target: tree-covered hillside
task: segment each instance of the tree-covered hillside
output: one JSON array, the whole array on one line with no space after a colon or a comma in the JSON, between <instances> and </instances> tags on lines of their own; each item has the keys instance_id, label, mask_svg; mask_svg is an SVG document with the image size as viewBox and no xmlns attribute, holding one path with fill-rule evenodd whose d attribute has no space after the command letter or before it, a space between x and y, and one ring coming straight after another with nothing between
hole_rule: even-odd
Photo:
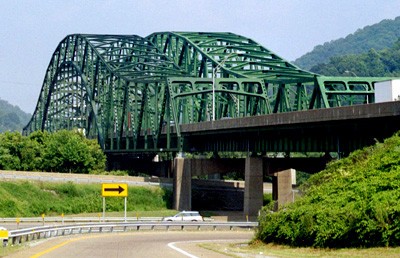
<instances>
[{"instance_id":1,"label":"tree-covered hillside","mask_svg":"<svg viewBox=\"0 0 400 258\"><path fill-rule=\"evenodd\" d=\"M308 246L338 248L345 247L400 246L400 133L399 133L381 143L377 143L373 146L356 151L346 158L330 163L325 170L312 176L305 185L304 195L294 203L285 207L278 212L272 213L267 210L260 216L260 227L256 237L265 242L281 243L296 246Z\"/></svg>"},{"instance_id":2,"label":"tree-covered hillside","mask_svg":"<svg viewBox=\"0 0 400 258\"><path fill-rule=\"evenodd\" d=\"M328 62L331 57L344 55L365 53L369 51L370 49L381 50L385 48L390 48L400 37L400 16L392 20L384 20L377 24L371 25L358 30L354 33L342 38L328 42L317 46L310 52L295 60L296 65L304 69L309 70L315 65Z\"/></svg>"},{"instance_id":3,"label":"tree-covered hillside","mask_svg":"<svg viewBox=\"0 0 400 258\"><path fill-rule=\"evenodd\" d=\"M31 116L31 115L24 112L17 106L14 106L8 103L7 101L0 99L0 133L7 131L22 131L23 127L28 123Z\"/></svg>"},{"instance_id":4,"label":"tree-covered hillside","mask_svg":"<svg viewBox=\"0 0 400 258\"><path fill-rule=\"evenodd\" d=\"M367 52L368 53L347 55L344 56L332 57L327 64L320 64L311 68L310 71L327 76L377 76L382 77L380 76L400 77L400 40L395 43L393 47L378 51L372 49Z\"/></svg>"}]
</instances>

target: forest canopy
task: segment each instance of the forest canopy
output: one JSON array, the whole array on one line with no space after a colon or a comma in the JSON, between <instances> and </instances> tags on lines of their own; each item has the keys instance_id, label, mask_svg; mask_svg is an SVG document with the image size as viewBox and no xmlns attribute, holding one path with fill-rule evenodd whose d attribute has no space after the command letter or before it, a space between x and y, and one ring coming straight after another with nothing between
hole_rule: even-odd
<instances>
[{"instance_id":1,"label":"forest canopy","mask_svg":"<svg viewBox=\"0 0 400 258\"><path fill-rule=\"evenodd\" d=\"M320 64L325 64L329 62L330 58L340 56L365 53L372 49L379 51L387 48L391 48L396 41L400 38L400 16L393 20L387 19L373 25L367 26L343 38L324 43L325 44L316 46L311 52L307 53L294 61L294 64L306 70L310 70L314 66Z\"/></svg>"},{"instance_id":2,"label":"forest canopy","mask_svg":"<svg viewBox=\"0 0 400 258\"><path fill-rule=\"evenodd\" d=\"M370 50L366 53L332 57L327 64L319 64L312 67L310 71L327 76L346 76L369 77L400 77L400 40L395 43L393 47L377 51L373 49Z\"/></svg>"}]
</instances>

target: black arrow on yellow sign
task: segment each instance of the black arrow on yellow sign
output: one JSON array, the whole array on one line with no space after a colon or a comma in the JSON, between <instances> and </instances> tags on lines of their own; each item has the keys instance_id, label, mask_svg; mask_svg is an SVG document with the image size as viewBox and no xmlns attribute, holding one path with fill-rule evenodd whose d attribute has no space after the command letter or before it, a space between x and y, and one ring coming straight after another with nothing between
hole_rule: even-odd
<instances>
[{"instance_id":1,"label":"black arrow on yellow sign","mask_svg":"<svg viewBox=\"0 0 400 258\"><path fill-rule=\"evenodd\" d=\"M117 187L119 188L104 188L104 191L109 192L118 192L119 194L125 190L125 189L120 186Z\"/></svg>"}]
</instances>

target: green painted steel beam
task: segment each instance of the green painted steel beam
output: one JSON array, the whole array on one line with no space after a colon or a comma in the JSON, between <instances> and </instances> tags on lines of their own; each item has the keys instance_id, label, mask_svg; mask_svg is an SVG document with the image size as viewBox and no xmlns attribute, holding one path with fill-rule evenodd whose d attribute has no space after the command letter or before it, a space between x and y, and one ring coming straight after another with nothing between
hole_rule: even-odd
<instances>
[{"instance_id":1,"label":"green painted steel beam","mask_svg":"<svg viewBox=\"0 0 400 258\"><path fill-rule=\"evenodd\" d=\"M144 152L155 153L161 151L175 152L182 150L184 140L180 133L180 125L229 118L237 118L275 113L370 103L374 102L374 83L389 78L333 77L325 77L302 70L251 39L231 33L171 32L158 32L144 38L136 35L99 35L75 34L65 37L58 45L52 56L43 81L36 108L29 123L24 129L25 134L38 130L56 131L62 129L79 130L90 138L97 138L105 152Z\"/></svg>"}]
</instances>

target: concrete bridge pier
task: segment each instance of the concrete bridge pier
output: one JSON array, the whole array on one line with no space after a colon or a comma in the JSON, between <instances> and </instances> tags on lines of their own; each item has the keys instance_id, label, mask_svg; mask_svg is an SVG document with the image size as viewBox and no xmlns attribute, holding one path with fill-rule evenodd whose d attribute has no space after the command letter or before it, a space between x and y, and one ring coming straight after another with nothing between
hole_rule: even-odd
<instances>
[{"instance_id":1,"label":"concrete bridge pier","mask_svg":"<svg viewBox=\"0 0 400 258\"><path fill-rule=\"evenodd\" d=\"M258 215L259 210L262 208L263 204L263 161L261 157L248 157L245 161L245 184L244 203L244 207L243 212L245 216L253 217Z\"/></svg>"},{"instance_id":2,"label":"concrete bridge pier","mask_svg":"<svg viewBox=\"0 0 400 258\"><path fill-rule=\"evenodd\" d=\"M257 216L263 205L263 176L265 172L273 176L273 200L276 201L276 210L280 206L293 200L292 183L292 179L293 169L281 170L271 168L269 162L261 157L249 157L244 160L236 159L186 159L182 157L178 157L174 159L173 194L173 208L177 210L191 210L192 206L192 176L206 175L210 174L230 172L236 170L245 171L245 183L243 209L243 215L253 218Z\"/></svg>"},{"instance_id":3,"label":"concrete bridge pier","mask_svg":"<svg viewBox=\"0 0 400 258\"><path fill-rule=\"evenodd\" d=\"M292 188L292 184L295 183L295 177L293 180L293 175L295 175L295 170L293 169L288 169L279 172L273 173L273 200L275 201L275 205L274 210L278 210L280 206L294 201L294 194Z\"/></svg>"},{"instance_id":4,"label":"concrete bridge pier","mask_svg":"<svg viewBox=\"0 0 400 258\"><path fill-rule=\"evenodd\" d=\"M191 184L192 173L191 168L188 164L191 160L185 160L185 158L179 157L174 159L174 166L173 189L173 208L177 210L191 210L192 189Z\"/></svg>"}]
</instances>

